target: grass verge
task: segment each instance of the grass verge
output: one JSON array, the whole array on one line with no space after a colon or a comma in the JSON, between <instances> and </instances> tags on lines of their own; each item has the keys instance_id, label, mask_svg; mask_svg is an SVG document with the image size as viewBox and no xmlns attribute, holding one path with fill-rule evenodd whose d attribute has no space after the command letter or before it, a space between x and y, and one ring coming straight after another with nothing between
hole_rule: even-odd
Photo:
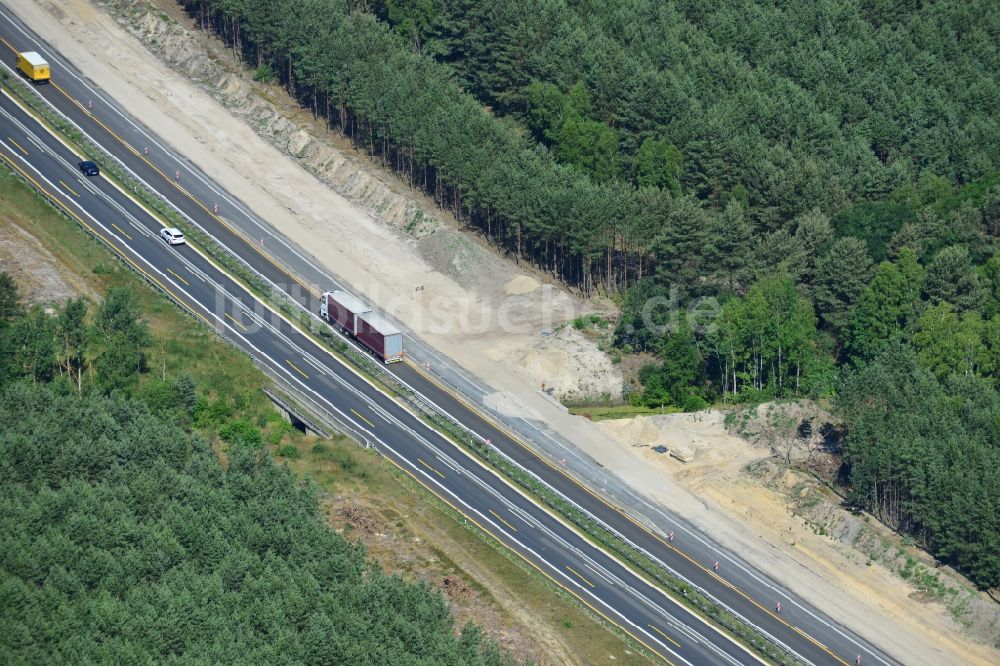
<instances>
[{"instance_id":1,"label":"grass verge","mask_svg":"<svg viewBox=\"0 0 1000 666\"><path fill-rule=\"evenodd\" d=\"M635 416L668 414L683 411L678 408L670 406L659 408L651 408L642 406L620 405L598 406L590 405L567 405L570 414L583 416L593 421L630 418Z\"/></svg>"},{"instance_id":2,"label":"grass verge","mask_svg":"<svg viewBox=\"0 0 1000 666\"><path fill-rule=\"evenodd\" d=\"M38 240L68 272L77 277L89 292L104 294L111 287L130 287L136 296L154 339L148 358L150 372L141 378L146 382L161 378L172 379L183 373L191 375L199 388L210 400L225 399L243 417L256 422L272 420L278 413L270 407L270 402L259 390L268 383L249 358L223 343L211 330L199 325L192 325L193 319L158 293L133 271L125 268L118 258L74 223L66 219L17 176L4 167L0 172L0 225L14 224Z\"/></svg>"},{"instance_id":3,"label":"grass verge","mask_svg":"<svg viewBox=\"0 0 1000 666\"><path fill-rule=\"evenodd\" d=\"M72 125L65 120L29 89L26 83L3 72L2 77L4 86L28 106L54 130L77 148L78 152L98 164L104 176L112 179L158 216L161 221L182 231L189 242L193 242L248 288L263 298L271 298L271 286L231 253L190 223L161 196L149 190L128 173L102 149L93 143Z\"/></svg>"},{"instance_id":4,"label":"grass verge","mask_svg":"<svg viewBox=\"0 0 1000 666\"><path fill-rule=\"evenodd\" d=\"M169 380L182 373L191 375L199 389L219 411L231 419L244 419L261 428L272 452L282 451L289 466L301 475L311 477L325 494L347 494L386 511L385 525L405 538L424 540L446 570L457 570L476 584L477 591L507 619L501 633L535 631L531 624L540 623L569 653L569 658L583 664L609 660L630 665L650 662L636 650L630 649L573 600L553 593L552 587L540 584L542 577L525 569L505 547L493 541L388 462L342 437L323 442L324 450L314 454L315 439L284 427L276 411L259 389L270 382L248 358L204 327L192 325L193 319L145 283L137 274L125 268L109 250L61 215L15 174L0 168L0 231L13 224L33 236L79 283L79 288L100 295L112 287L129 287L135 292L155 341L150 351L150 372L142 377L146 386L164 375ZM498 600L501 589L515 591L523 612L519 617ZM209 437L217 436L214 422L199 428ZM470 570L490 573L485 584ZM548 645L534 653L543 656L558 646ZM415 577L417 573L400 568L402 574ZM299 453L289 458L289 446ZM478 615L468 618L480 623Z\"/></svg>"},{"instance_id":5,"label":"grass verge","mask_svg":"<svg viewBox=\"0 0 1000 666\"><path fill-rule=\"evenodd\" d=\"M746 647L762 656L774 664L791 666L803 663L684 581L670 573L644 552L636 548L516 465L492 447L470 437L466 432L444 417L429 416L429 420L454 441L487 462L503 476L515 482L544 504L582 531L588 539L630 565L653 584L669 592L674 599L726 630Z\"/></svg>"},{"instance_id":6,"label":"grass verge","mask_svg":"<svg viewBox=\"0 0 1000 666\"><path fill-rule=\"evenodd\" d=\"M474 438L449 417L434 410L368 357L343 343L326 326L317 326L315 320L283 293L278 293L225 248L193 227L161 197L142 186L117 165L103 150L94 145L28 90L23 82L8 77L5 82L55 129L77 145L109 175L170 224L181 229L190 241L202 248L223 267L268 303L298 323L388 390L396 394L431 421L434 426L489 464L502 475L513 481L585 533L588 537L622 560L630 564L681 602L728 631L748 647L775 664L800 664L795 657L667 571L644 553L634 548L613 532L558 495L496 451Z\"/></svg>"},{"instance_id":7,"label":"grass verge","mask_svg":"<svg viewBox=\"0 0 1000 666\"><path fill-rule=\"evenodd\" d=\"M594 631L598 626L606 627L604 620L596 617L578 601L539 573L506 547L484 532L390 462L370 450L360 450L349 440L323 442L321 451L314 451L307 442L299 445L300 455L287 463L292 469L313 479L323 488L336 488L338 493L360 501L377 512L380 525L392 524L404 540L412 536L435 534L432 544L433 558L441 564L436 570L483 568L488 574L483 577L499 579L480 590L501 603L508 615L545 626L545 631L564 645L572 646L575 657L585 664L605 662L613 658L615 663L646 664L650 662L643 649L626 636L608 631ZM544 661L561 662L558 654L549 654ZM400 546L391 540L383 547L398 551ZM359 534L374 552L380 548ZM404 552L401 559L412 560L412 555ZM508 607L510 602L522 608L516 611ZM387 558L400 555L393 551Z\"/></svg>"}]
</instances>

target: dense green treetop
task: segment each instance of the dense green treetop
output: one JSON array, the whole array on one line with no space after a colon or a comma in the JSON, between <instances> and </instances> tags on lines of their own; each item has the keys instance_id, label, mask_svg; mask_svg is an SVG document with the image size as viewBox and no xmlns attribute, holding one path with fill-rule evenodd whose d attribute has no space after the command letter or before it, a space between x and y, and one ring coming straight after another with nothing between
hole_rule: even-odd
<instances>
[{"instance_id":1,"label":"dense green treetop","mask_svg":"<svg viewBox=\"0 0 1000 666\"><path fill-rule=\"evenodd\" d=\"M515 255L526 257L587 293L600 289L619 294L652 274L678 285L684 294L726 286L745 293L756 277L776 269L798 278L796 266L780 266L787 252L795 252L796 219L815 210L831 219L837 236L855 236L866 242L875 263L908 243L924 258L951 244L966 244L976 265L993 254L999 212L997 88L996 15L989 1L924 3L900 12L849 1L768 5L735 0L717 3L628 0L607 3L550 1L525 4L508 0L389 0L367 3L315 0L264 3L245 0L183 0L195 16L213 27L253 64L269 66L300 100L449 209ZM730 202L741 203L746 232L764 244L759 253L744 247L733 261L752 271L723 271L719 256ZM687 251L675 238L689 231L710 240Z\"/></svg>"},{"instance_id":2,"label":"dense green treetop","mask_svg":"<svg viewBox=\"0 0 1000 666\"><path fill-rule=\"evenodd\" d=\"M764 196L777 193L752 173L761 166L783 172L811 161L812 177L831 180L863 199L880 199L926 170L952 183L970 181L994 174L1000 149L996 140L997 76L1000 65L994 38L998 20L990 2L881 3L835 2L763 4L747 0L658 2L646 0L604 2L549 0L524 5L508 0L469 3L462 0L437 0L424 16L422 49L454 69L467 90L503 113L530 113L533 87L541 83L566 92L582 84L590 95L589 116L621 131L624 173L628 175L645 140L670 141L686 159L686 184L700 195L718 196L740 182L747 187L754 207L778 204ZM409 33L412 24L394 20L394 9L407 5L428 8L425 1L390 0L376 5L376 11L398 30ZM708 144L714 156L694 149L700 141ZM558 145L558 139L541 133L539 139ZM816 181L817 193L827 187Z\"/></svg>"},{"instance_id":3,"label":"dense green treetop","mask_svg":"<svg viewBox=\"0 0 1000 666\"><path fill-rule=\"evenodd\" d=\"M1000 15L993 0L922 2L827 0L809 3L763 3L746 0L538 0L376 0L364 3L342 0L181 0L254 67L268 66L303 104L498 246L589 295L598 291L623 300L616 340L623 351L650 351L660 358L641 372L630 402L693 408L707 401L834 395L840 373L861 378L877 362L889 380L912 376L951 405L991 406L1000 380L1000 80ZM938 540L940 514L895 506L885 519L915 532L931 547L986 581L993 570L960 548L958 536ZM925 493L915 477L924 461L910 456L890 491ZM37 347L17 372L37 375L50 351ZM987 459L996 441L983 436L966 463ZM865 491L854 497L879 513L884 495ZM878 437L848 428L848 439L879 447ZM693 309L718 315L710 322L694 321ZM898 414L915 414L922 404L906 402Z\"/></svg>"},{"instance_id":4,"label":"dense green treetop","mask_svg":"<svg viewBox=\"0 0 1000 666\"><path fill-rule=\"evenodd\" d=\"M21 385L5 388L0 401L0 570L1 660L5 663L163 663L500 664L508 662L470 626L456 636L448 604L438 591L382 573L360 547L322 524L313 487L299 485L288 471L276 465L265 452L233 446L224 469L206 442L151 414L143 403L123 397L60 395L49 387Z\"/></svg>"},{"instance_id":5,"label":"dense green treetop","mask_svg":"<svg viewBox=\"0 0 1000 666\"><path fill-rule=\"evenodd\" d=\"M870 510L893 528L911 533L944 560L954 563L982 588L1000 586L1000 396L990 383L975 377L970 372L939 382L931 370L938 370L938 358L931 359L932 368L921 367L920 353L894 342L866 366L846 373L838 390L838 403L850 432L847 445L852 501ZM944 354L954 360L960 370L967 370L960 348L954 353L943 348ZM956 339L966 338L966 332L955 331Z\"/></svg>"},{"instance_id":6,"label":"dense green treetop","mask_svg":"<svg viewBox=\"0 0 1000 666\"><path fill-rule=\"evenodd\" d=\"M202 397L190 376L182 374L171 382L149 376L141 362L150 336L132 291L113 288L91 318L83 299L70 299L53 315L21 303L10 276L0 272L0 549L0 662L7 664L99 663L386 664L448 664L499 665L513 663L472 624L457 630L445 597L425 583L414 584L383 572L359 544L348 540L325 525L312 483L301 483L271 459L255 425L234 417L231 403ZM186 429L194 423L211 432L218 428L228 447L224 466L203 436ZM126 347L127 353L112 352L111 343Z\"/></svg>"}]
</instances>

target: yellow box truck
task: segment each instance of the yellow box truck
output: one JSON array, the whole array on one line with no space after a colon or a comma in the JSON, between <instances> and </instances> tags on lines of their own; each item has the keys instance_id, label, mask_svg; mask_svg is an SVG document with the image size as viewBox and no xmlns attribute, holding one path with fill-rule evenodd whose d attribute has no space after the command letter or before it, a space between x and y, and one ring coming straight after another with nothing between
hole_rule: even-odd
<instances>
[{"instance_id":1,"label":"yellow box truck","mask_svg":"<svg viewBox=\"0 0 1000 666\"><path fill-rule=\"evenodd\" d=\"M17 67L27 78L36 83L42 83L49 82L50 78L50 73L49 64L36 52L32 51L17 53Z\"/></svg>"}]
</instances>

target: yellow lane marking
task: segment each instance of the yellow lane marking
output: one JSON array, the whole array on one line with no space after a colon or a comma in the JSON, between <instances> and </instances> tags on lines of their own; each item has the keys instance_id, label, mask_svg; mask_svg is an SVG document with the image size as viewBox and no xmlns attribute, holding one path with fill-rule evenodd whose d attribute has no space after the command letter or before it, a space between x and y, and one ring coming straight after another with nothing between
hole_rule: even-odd
<instances>
[{"instance_id":1,"label":"yellow lane marking","mask_svg":"<svg viewBox=\"0 0 1000 666\"><path fill-rule=\"evenodd\" d=\"M299 368L291 361L286 359L286 363L295 370L304 378L308 379L308 375Z\"/></svg>"},{"instance_id":2,"label":"yellow lane marking","mask_svg":"<svg viewBox=\"0 0 1000 666\"><path fill-rule=\"evenodd\" d=\"M20 145L12 138L8 136L8 141L24 154L26 156L30 153L26 150Z\"/></svg>"},{"instance_id":3,"label":"yellow lane marking","mask_svg":"<svg viewBox=\"0 0 1000 666\"><path fill-rule=\"evenodd\" d=\"M587 585L592 588L596 588L596 586L585 577L577 571L568 565L566 565L566 569L568 570L576 576L581 580Z\"/></svg>"},{"instance_id":4,"label":"yellow lane marking","mask_svg":"<svg viewBox=\"0 0 1000 666\"><path fill-rule=\"evenodd\" d=\"M248 330L247 327L240 322L227 312L228 313L224 313L225 317L226 317L238 326L245 332Z\"/></svg>"},{"instance_id":5,"label":"yellow lane marking","mask_svg":"<svg viewBox=\"0 0 1000 666\"><path fill-rule=\"evenodd\" d=\"M302 282L293 274L279 264L268 254L260 250L255 244L248 241L221 218L210 212L206 206L177 184L157 167L106 125L98 117L90 116L93 120L102 126L108 133L116 138L129 150L146 163L179 191L187 196L210 215L256 251L273 265L303 287L309 292L316 296L321 295L309 285ZM551 468L561 473L581 488L611 508L658 540L667 545L660 537L650 531L620 509L608 503L568 474L540 456L517 438L508 434L504 428L506 434L517 444L530 452ZM150 280L162 288L200 318L209 326L213 325L205 316L183 301L150 274L145 271L129 258L122 255L124 259ZM743 596L760 609L787 626L791 626L782 618L766 607L758 603L732 584L728 584L730 588ZM112 244L77 215L68 209L60 201L60 206L64 208L68 213L89 231L113 248ZM19 168L5 156L0 155L8 163L10 167L15 169L33 184L40 191L52 195L28 174ZM84 106L70 95L56 83L52 81L52 86L62 94L71 102L83 111L89 113ZM845 666L851 666L847 662L840 658L827 647L810 636L806 635L809 640L832 656L839 662ZM626 631L636 640L656 654L661 654L632 633ZM470 412L492 426L497 427L488 421L478 410L470 409ZM598 610L592 607L590 608L606 619L625 631L620 625L609 618ZM429 375L420 370L417 364L411 364L412 367L417 367L419 372L442 388L444 388L435 380L431 379ZM0 36L0 42L4 43L13 53L18 51L5 39ZM553 580L552 578L539 569L540 573ZM681 555L690 560L686 554L676 551ZM451 396L456 397L450 390L445 389ZM446 499L438 497L450 505ZM581 599L582 602L590 606L585 600ZM485 531L489 532L473 521L478 526ZM539 568L529 561L537 570ZM303 374L301 370L294 368ZM675 550L672 546L667 546Z\"/></svg>"},{"instance_id":6,"label":"yellow lane marking","mask_svg":"<svg viewBox=\"0 0 1000 666\"><path fill-rule=\"evenodd\" d=\"M75 196L79 197L80 195L62 180L57 181L67 190Z\"/></svg>"},{"instance_id":7,"label":"yellow lane marking","mask_svg":"<svg viewBox=\"0 0 1000 666\"><path fill-rule=\"evenodd\" d=\"M422 459L418 458L418 462L428 469L430 470L442 478L445 478L445 475L429 464Z\"/></svg>"},{"instance_id":8,"label":"yellow lane marking","mask_svg":"<svg viewBox=\"0 0 1000 666\"><path fill-rule=\"evenodd\" d=\"M157 286L170 295L173 300L182 307L186 308L203 321L210 327L214 324L198 310L172 291L170 287L145 270L128 256L121 252L115 244L98 230L92 227L72 209L61 200L60 196L48 190L5 154L0 153L0 159L4 160L10 168L18 173L39 191L45 194L90 233L103 242L113 251L149 281Z\"/></svg>"},{"instance_id":9,"label":"yellow lane marking","mask_svg":"<svg viewBox=\"0 0 1000 666\"><path fill-rule=\"evenodd\" d=\"M189 286L189 283L182 277L174 271L169 268L166 270L170 273L184 284Z\"/></svg>"},{"instance_id":10,"label":"yellow lane marking","mask_svg":"<svg viewBox=\"0 0 1000 666\"><path fill-rule=\"evenodd\" d=\"M505 519L490 508L489 512L500 521L509 528L515 532L519 531L514 527Z\"/></svg>"},{"instance_id":11,"label":"yellow lane marking","mask_svg":"<svg viewBox=\"0 0 1000 666\"><path fill-rule=\"evenodd\" d=\"M807 634L804 633L801 629L796 626L792 626L792 630L793 629L804 637L809 638Z\"/></svg>"},{"instance_id":12,"label":"yellow lane marking","mask_svg":"<svg viewBox=\"0 0 1000 666\"><path fill-rule=\"evenodd\" d=\"M677 666L671 661L656 647L646 642L645 638L627 628L593 605L574 588L564 583L545 571L540 566L516 549L510 549L516 556L520 558L537 572L565 592L575 598L593 612L640 644L652 653L662 659L669 666ZM440 494L420 477L401 465L390 457L385 457L389 462L424 488L442 502L469 521L484 533L499 542L498 536L470 515L462 510L446 497Z\"/></svg>"},{"instance_id":13,"label":"yellow lane marking","mask_svg":"<svg viewBox=\"0 0 1000 666\"><path fill-rule=\"evenodd\" d=\"M367 423L370 427L374 428L375 427L373 423L363 415L356 410L352 408L351 411L357 416Z\"/></svg>"},{"instance_id":14,"label":"yellow lane marking","mask_svg":"<svg viewBox=\"0 0 1000 666\"><path fill-rule=\"evenodd\" d=\"M677 666L641 636L631 631L625 626L614 620L571 587L566 585L545 571L540 566L516 549L510 549L522 560L551 582L575 598L596 614L635 640L652 653L660 657L669 666ZM499 542L499 537L473 517L469 515L415 474L391 458L386 458L396 467L457 513L463 516L483 532ZM187 304L172 292L169 287L144 270L128 257L115 251L126 261L149 280L162 288L178 302L183 304L196 316L203 320L207 326L214 326L203 314ZM114 245L58 199L54 197L55 201L72 217L91 233L102 240L111 248L116 249ZM39 190L52 196L49 192L5 155L0 152L0 157ZM17 51L1 36L0 40L13 51Z\"/></svg>"},{"instance_id":15,"label":"yellow lane marking","mask_svg":"<svg viewBox=\"0 0 1000 666\"><path fill-rule=\"evenodd\" d=\"M132 238L129 234L116 224L112 222L112 226L116 229L122 234L129 240L132 240Z\"/></svg>"},{"instance_id":16,"label":"yellow lane marking","mask_svg":"<svg viewBox=\"0 0 1000 666\"><path fill-rule=\"evenodd\" d=\"M647 625L653 630L659 634L664 638L674 644L678 648L682 648L681 644L676 641L664 632L655 626L651 624Z\"/></svg>"},{"instance_id":17,"label":"yellow lane marking","mask_svg":"<svg viewBox=\"0 0 1000 666\"><path fill-rule=\"evenodd\" d=\"M410 366L425 378L464 406L467 412L473 415L490 427L495 428L512 442L546 465L555 472L561 475L579 489L590 495L599 502L615 512L661 544L665 548L674 552L709 574L713 572L639 522L623 510L603 498L566 471L543 457L535 450L525 443L508 428L493 421L468 402L465 398L446 386L419 364L410 361ZM790 629L795 628L771 608L763 605L741 589L727 581L721 582L738 594L761 611ZM800 630L800 634L843 666L852 666L815 638Z\"/></svg>"},{"instance_id":18,"label":"yellow lane marking","mask_svg":"<svg viewBox=\"0 0 1000 666\"><path fill-rule=\"evenodd\" d=\"M255 243L247 239L243 233L237 230L214 212L212 208L203 203L179 184L176 180L165 173L148 159L143 153L132 146L97 117L92 115L85 105L78 101L56 83L52 82L51 86L65 96L71 103L75 105L137 157L142 160L162 177L179 192L187 197L207 214L231 232L234 236L242 241L275 267L314 296L319 297L320 293L310 285L304 282L278 262Z\"/></svg>"},{"instance_id":19,"label":"yellow lane marking","mask_svg":"<svg viewBox=\"0 0 1000 666\"><path fill-rule=\"evenodd\" d=\"M139 272L172 296L177 302L182 304L209 326L215 325L200 312L175 295L168 287L143 269L128 257L120 253L110 241L87 223L17 165L7 156L0 152L0 158L32 184L36 189L49 195L72 217L86 229L100 239ZM575 598L600 617L634 639L652 653L660 657L669 666L677 666L662 653L638 634L611 618L572 588L545 571L541 567L518 550L510 549L514 554L555 585ZM499 537L473 517L462 510L447 498L440 494L420 477L391 458L386 457L394 466L423 487L440 501L455 511L483 532L499 542ZM1 35L0 39L11 51L17 52Z\"/></svg>"}]
</instances>

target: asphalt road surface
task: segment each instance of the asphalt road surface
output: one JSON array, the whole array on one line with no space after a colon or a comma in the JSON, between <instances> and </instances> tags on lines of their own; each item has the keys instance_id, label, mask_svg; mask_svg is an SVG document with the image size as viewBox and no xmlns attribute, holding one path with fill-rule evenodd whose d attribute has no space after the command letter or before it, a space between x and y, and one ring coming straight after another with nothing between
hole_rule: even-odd
<instances>
[{"instance_id":1,"label":"asphalt road surface","mask_svg":"<svg viewBox=\"0 0 1000 666\"><path fill-rule=\"evenodd\" d=\"M169 248L157 238L160 224L102 177L86 179L75 168L79 158L40 128L9 99L3 98L0 122L0 154L16 169L21 170L185 306L235 344L319 402L342 415L352 428L424 485L518 553L547 576L671 663L751 663L754 658L538 507L306 338L188 246ZM812 664L856 664L899 663L745 563L705 535L673 541L641 524L520 442L508 430L481 415L414 364L393 364L386 368L470 429L627 539ZM151 187L252 267L315 313L320 290L351 287L336 283L303 249L292 246L148 129L127 114L3 8L0 12L0 59L12 66L15 50L38 50L52 65L53 83L35 88L50 103ZM694 533L681 517L675 518L685 535ZM267 238L264 246L252 239Z\"/></svg>"},{"instance_id":2,"label":"asphalt road surface","mask_svg":"<svg viewBox=\"0 0 1000 666\"><path fill-rule=\"evenodd\" d=\"M677 664L757 664L754 657L549 514L346 366L265 306L189 245L169 246L158 236L162 224L103 176L84 177L76 167L80 158L47 132L5 95L0 101L0 157L90 231L115 249L128 263L204 323L302 391L341 416L355 431L434 493L526 559L544 575L619 626L668 661Z\"/></svg>"}]
</instances>

